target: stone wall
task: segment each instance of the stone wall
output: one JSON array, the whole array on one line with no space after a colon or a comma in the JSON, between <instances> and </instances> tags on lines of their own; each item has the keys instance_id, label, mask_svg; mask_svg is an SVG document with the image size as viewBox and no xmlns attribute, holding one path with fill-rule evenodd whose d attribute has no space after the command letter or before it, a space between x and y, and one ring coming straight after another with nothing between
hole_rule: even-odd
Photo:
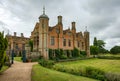
<instances>
[{"instance_id":1,"label":"stone wall","mask_svg":"<svg viewBox=\"0 0 120 81\"><path fill-rule=\"evenodd\" d=\"M40 53L38 52L31 52L28 54L26 54L26 58L29 59L39 59L40 57Z\"/></svg>"}]
</instances>

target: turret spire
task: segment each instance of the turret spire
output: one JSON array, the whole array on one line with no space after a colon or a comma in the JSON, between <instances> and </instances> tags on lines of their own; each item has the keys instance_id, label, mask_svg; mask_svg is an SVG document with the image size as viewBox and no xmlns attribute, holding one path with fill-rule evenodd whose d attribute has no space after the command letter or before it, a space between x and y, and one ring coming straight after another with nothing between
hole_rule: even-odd
<instances>
[{"instance_id":1,"label":"turret spire","mask_svg":"<svg viewBox=\"0 0 120 81\"><path fill-rule=\"evenodd\" d=\"M45 18L49 19L47 15L45 13L45 6L43 6L43 14L39 16L39 20L41 18Z\"/></svg>"},{"instance_id":2,"label":"turret spire","mask_svg":"<svg viewBox=\"0 0 120 81\"><path fill-rule=\"evenodd\" d=\"M45 14L45 6L43 6L43 14Z\"/></svg>"}]
</instances>

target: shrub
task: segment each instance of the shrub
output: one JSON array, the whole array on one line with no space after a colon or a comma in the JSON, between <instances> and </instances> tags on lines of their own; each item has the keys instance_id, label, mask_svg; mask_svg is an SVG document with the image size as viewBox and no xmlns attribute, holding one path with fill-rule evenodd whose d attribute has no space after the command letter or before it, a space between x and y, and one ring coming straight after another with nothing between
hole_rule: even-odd
<instances>
[{"instance_id":1,"label":"shrub","mask_svg":"<svg viewBox=\"0 0 120 81\"><path fill-rule=\"evenodd\" d=\"M63 49L60 49L59 53L60 51L60 55L64 55L64 53Z\"/></svg>"},{"instance_id":2,"label":"shrub","mask_svg":"<svg viewBox=\"0 0 120 81\"><path fill-rule=\"evenodd\" d=\"M84 56L86 56L86 54L87 56L86 51L80 51L80 54Z\"/></svg>"},{"instance_id":3,"label":"shrub","mask_svg":"<svg viewBox=\"0 0 120 81\"><path fill-rule=\"evenodd\" d=\"M60 59L67 59L67 56L66 55L62 55L61 54Z\"/></svg>"},{"instance_id":4,"label":"shrub","mask_svg":"<svg viewBox=\"0 0 120 81\"><path fill-rule=\"evenodd\" d=\"M40 65L44 67L51 68L52 68L55 63L54 61L50 60L40 59L39 62Z\"/></svg>"},{"instance_id":5,"label":"shrub","mask_svg":"<svg viewBox=\"0 0 120 81\"><path fill-rule=\"evenodd\" d=\"M71 53L69 52L72 50L66 50L67 57L71 58L69 57L71 57Z\"/></svg>"},{"instance_id":6,"label":"shrub","mask_svg":"<svg viewBox=\"0 0 120 81\"><path fill-rule=\"evenodd\" d=\"M54 56L53 49L49 49L49 59L53 60L54 58Z\"/></svg>"},{"instance_id":7,"label":"shrub","mask_svg":"<svg viewBox=\"0 0 120 81\"><path fill-rule=\"evenodd\" d=\"M6 52L3 52L3 55L0 55L2 58L0 58L0 71L2 67L5 63L6 61Z\"/></svg>"},{"instance_id":8,"label":"shrub","mask_svg":"<svg viewBox=\"0 0 120 81\"><path fill-rule=\"evenodd\" d=\"M82 67L77 68L73 67L74 68L68 67L63 66L65 65L60 65L58 64L54 66L53 69L63 72L64 72L76 75L81 76L89 77L92 78L100 80L105 81L106 77L105 78L105 73L102 71L98 69L92 67L88 67L80 68Z\"/></svg>"},{"instance_id":9,"label":"shrub","mask_svg":"<svg viewBox=\"0 0 120 81\"><path fill-rule=\"evenodd\" d=\"M55 54L56 58L59 58L60 57L60 53L59 49L55 49Z\"/></svg>"},{"instance_id":10,"label":"shrub","mask_svg":"<svg viewBox=\"0 0 120 81\"><path fill-rule=\"evenodd\" d=\"M101 70L91 67L86 67L86 76L89 77L93 78L104 81L105 79L104 73L105 74L102 70Z\"/></svg>"},{"instance_id":11,"label":"shrub","mask_svg":"<svg viewBox=\"0 0 120 81\"><path fill-rule=\"evenodd\" d=\"M6 58L5 62L6 60L5 65L10 67L11 66L10 59L8 55L7 54L5 60Z\"/></svg>"},{"instance_id":12,"label":"shrub","mask_svg":"<svg viewBox=\"0 0 120 81\"><path fill-rule=\"evenodd\" d=\"M120 74L110 73L105 73L105 78L106 76L107 81L120 81Z\"/></svg>"},{"instance_id":13,"label":"shrub","mask_svg":"<svg viewBox=\"0 0 120 81\"><path fill-rule=\"evenodd\" d=\"M97 56L97 58L102 59L106 59L119 60L120 58L120 57L112 56Z\"/></svg>"},{"instance_id":14,"label":"shrub","mask_svg":"<svg viewBox=\"0 0 120 81\"><path fill-rule=\"evenodd\" d=\"M39 58L31 58L30 60L33 62L38 62Z\"/></svg>"},{"instance_id":15,"label":"shrub","mask_svg":"<svg viewBox=\"0 0 120 81\"><path fill-rule=\"evenodd\" d=\"M61 59L67 59L67 55L65 55L63 49L55 49L56 58L55 56L56 60L57 61Z\"/></svg>"},{"instance_id":16,"label":"shrub","mask_svg":"<svg viewBox=\"0 0 120 81\"><path fill-rule=\"evenodd\" d=\"M76 48L74 48L72 52L72 56L75 57L81 56L80 55L79 50Z\"/></svg>"},{"instance_id":17,"label":"shrub","mask_svg":"<svg viewBox=\"0 0 120 81\"><path fill-rule=\"evenodd\" d=\"M7 39L5 38L4 37L4 31L2 34L0 31L0 71L2 67L5 62L5 57L6 55L5 50L7 49L8 43Z\"/></svg>"}]
</instances>

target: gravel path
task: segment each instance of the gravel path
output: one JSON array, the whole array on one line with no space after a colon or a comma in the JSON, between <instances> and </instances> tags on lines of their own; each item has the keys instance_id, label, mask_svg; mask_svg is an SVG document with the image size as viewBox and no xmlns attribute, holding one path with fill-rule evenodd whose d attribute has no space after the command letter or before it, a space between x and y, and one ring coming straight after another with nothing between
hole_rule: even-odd
<instances>
[{"instance_id":1,"label":"gravel path","mask_svg":"<svg viewBox=\"0 0 120 81\"><path fill-rule=\"evenodd\" d=\"M14 64L8 69L0 75L0 81L31 81L31 75L32 65L36 64L38 63L26 63L18 62L14 62Z\"/></svg>"}]
</instances>

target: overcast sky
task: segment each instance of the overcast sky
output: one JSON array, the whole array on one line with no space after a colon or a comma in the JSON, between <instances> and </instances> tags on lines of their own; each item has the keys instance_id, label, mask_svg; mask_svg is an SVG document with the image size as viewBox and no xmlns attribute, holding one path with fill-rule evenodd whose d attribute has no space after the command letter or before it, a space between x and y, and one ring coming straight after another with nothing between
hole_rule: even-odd
<instances>
[{"instance_id":1,"label":"overcast sky","mask_svg":"<svg viewBox=\"0 0 120 81\"><path fill-rule=\"evenodd\" d=\"M66 28L71 27L71 22L74 21L76 22L76 27L77 31L81 31L84 32L85 30L85 26L87 26L90 33L90 40L92 45L93 39L95 37L97 37L97 39L104 40L106 43L106 48L109 49L115 45L120 45L120 0L0 0L0 31L5 30L7 33L7 30L8 28L13 35L13 32L18 32L18 34L23 33L24 33L25 36L29 37L34 27L36 22L38 22L38 18L42 13L43 6L45 5L46 11L47 16L48 14L49 20L49 25L52 26L56 25L57 21L57 17L58 15L62 15L63 17L63 25L64 29L68 29Z\"/></svg>"}]
</instances>

